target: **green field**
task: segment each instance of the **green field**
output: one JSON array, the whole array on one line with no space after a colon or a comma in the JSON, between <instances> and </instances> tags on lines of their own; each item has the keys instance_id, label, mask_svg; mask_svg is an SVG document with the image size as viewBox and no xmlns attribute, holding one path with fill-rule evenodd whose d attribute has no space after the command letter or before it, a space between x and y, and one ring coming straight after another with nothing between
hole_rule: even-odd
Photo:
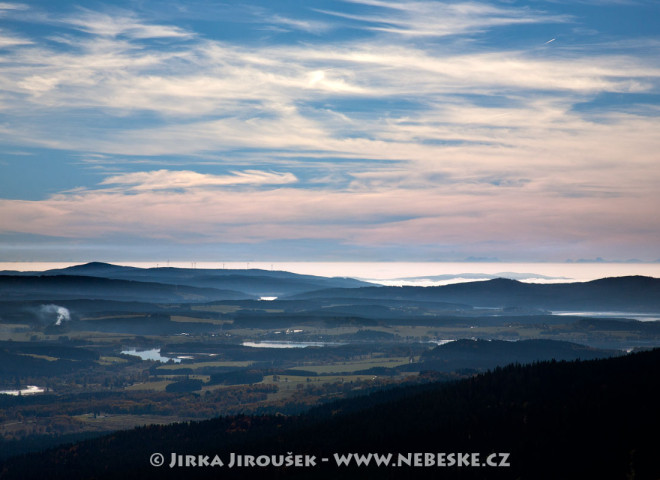
<instances>
[{"instance_id":1,"label":"green field","mask_svg":"<svg viewBox=\"0 0 660 480\"><path fill-rule=\"evenodd\" d=\"M159 370L170 370L174 371L184 369L190 369L195 370L200 368L209 367L235 367L239 368L246 367L250 366L253 362L249 361L213 361L211 362L185 363L171 364L166 364L159 367Z\"/></svg>"},{"instance_id":2,"label":"green field","mask_svg":"<svg viewBox=\"0 0 660 480\"><path fill-rule=\"evenodd\" d=\"M71 417L85 425L85 431L112 431L126 429L155 424L164 425L179 422L193 420L193 418L174 416L147 415L111 414L103 413L96 415L89 413L87 414L79 415Z\"/></svg>"},{"instance_id":3,"label":"green field","mask_svg":"<svg viewBox=\"0 0 660 480\"><path fill-rule=\"evenodd\" d=\"M171 315L170 319L171 321L181 323L205 323L209 324L218 325L231 324L232 322L231 320L211 319L191 317Z\"/></svg>"},{"instance_id":4,"label":"green field","mask_svg":"<svg viewBox=\"0 0 660 480\"><path fill-rule=\"evenodd\" d=\"M389 358L383 358L344 362L329 364L307 365L293 368L290 370L312 371L321 374L327 374L343 372L352 372L369 369L375 367L381 367L392 368L410 363L410 357L393 357Z\"/></svg>"}]
</instances>

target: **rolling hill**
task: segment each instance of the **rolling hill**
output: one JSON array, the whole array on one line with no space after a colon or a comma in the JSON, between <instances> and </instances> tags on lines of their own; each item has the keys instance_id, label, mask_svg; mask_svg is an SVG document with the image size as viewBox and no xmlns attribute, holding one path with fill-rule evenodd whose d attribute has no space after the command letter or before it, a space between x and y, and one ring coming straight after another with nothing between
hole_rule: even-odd
<instances>
[{"instance_id":1,"label":"rolling hill","mask_svg":"<svg viewBox=\"0 0 660 480\"><path fill-rule=\"evenodd\" d=\"M98 262L41 272L0 272L0 276L4 275L57 276L82 276L165 284L236 291L247 293L249 297L291 295L308 291L329 288L354 288L373 285L368 283L348 278L332 278L309 275L303 275L282 271L272 271L256 269L206 269L161 267L157 268L141 268L121 266Z\"/></svg>"},{"instance_id":2,"label":"rolling hill","mask_svg":"<svg viewBox=\"0 0 660 480\"><path fill-rule=\"evenodd\" d=\"M18 276L2 275L0 279L0 296L3 301L34 300L91 299L156 303L161 302L175 302L188 303L251 298L248 294L236 291L211 288L203 288L168 284L72 275L31 276L25 275Z\"/></svg>"},{"instance_id":3,"label":"rolling hill","mask_svg":"<svg viewBox=\"0 0 660 480\"><path fill-rule=\"evenodd\" d=\"M295 295L293 299L332 298L390 299L460 303L482 308L534 308L552 310L568 310L581 309L601 311L611 310L632 311L660 311L660 279L641 276L607 278L579 283L545 284L522 283L518 281L506 279L461 283L435 287L366 287L354 289L328 289Z\"/></svg>"}]
</instances>

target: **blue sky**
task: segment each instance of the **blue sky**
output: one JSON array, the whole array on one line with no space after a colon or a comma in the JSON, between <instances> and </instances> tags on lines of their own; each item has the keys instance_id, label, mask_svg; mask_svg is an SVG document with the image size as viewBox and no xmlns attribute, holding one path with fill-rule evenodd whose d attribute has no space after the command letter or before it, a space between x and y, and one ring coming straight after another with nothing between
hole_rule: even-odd
<instances>
[{"instance_id":1,"label":"blue sky","mask_svg":"<svg viewBox=\"0 0 660 480\"><path fill-rule=\"evenodd\" d=\"M472 257L518 261L560 261L581 258L657 260L660 256L660 3L645 0L396 2L387 0L203 2L133 0L108 2L0 2L0 261L172 260L460 260Z\"/></svg>"}]
</instances>

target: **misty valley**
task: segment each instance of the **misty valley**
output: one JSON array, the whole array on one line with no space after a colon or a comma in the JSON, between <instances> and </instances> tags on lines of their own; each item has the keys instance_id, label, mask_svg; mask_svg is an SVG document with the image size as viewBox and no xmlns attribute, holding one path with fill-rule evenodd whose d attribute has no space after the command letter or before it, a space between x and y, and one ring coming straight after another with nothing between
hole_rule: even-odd
<instances>
[{"instance_id":1,"label":"misty valley","mask_svg":"<svg viewBox=\"0 0 660 480\"><path fill-rule=\"evenodd\" d=\"M145 425L163 425L237 415L298 417L311 409L385 392L406 391L469 380L510 364L621 358L656 348L660 342L660 279L645 277L607 278L586 283L535 284L499 279L430 287L395 287L375 285L348 278L330 278L263 270L147 269L94 263L44 272L0 272L0 462L19 455Z\"/></svg>"}]
</instances>

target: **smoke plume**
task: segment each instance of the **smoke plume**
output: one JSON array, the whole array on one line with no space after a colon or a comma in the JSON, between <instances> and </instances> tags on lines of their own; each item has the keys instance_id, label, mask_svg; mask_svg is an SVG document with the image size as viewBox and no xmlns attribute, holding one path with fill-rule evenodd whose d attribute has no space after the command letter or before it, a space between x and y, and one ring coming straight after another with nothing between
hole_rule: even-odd
<instances>
[{"instance_id":1,"label":"smoke plume","mask_svg":"<svg viewBox=\"0 0 660 480\"><path fill-rule=\"evenodd\" d=\"M64 307L52 304L47 305L42 305L40 308L40 313L45 317L50 317L54 314L56 317L54 325L58 326L62 325L62 323L71 319L69 310Z\"/></svg>"}]
</instances>

